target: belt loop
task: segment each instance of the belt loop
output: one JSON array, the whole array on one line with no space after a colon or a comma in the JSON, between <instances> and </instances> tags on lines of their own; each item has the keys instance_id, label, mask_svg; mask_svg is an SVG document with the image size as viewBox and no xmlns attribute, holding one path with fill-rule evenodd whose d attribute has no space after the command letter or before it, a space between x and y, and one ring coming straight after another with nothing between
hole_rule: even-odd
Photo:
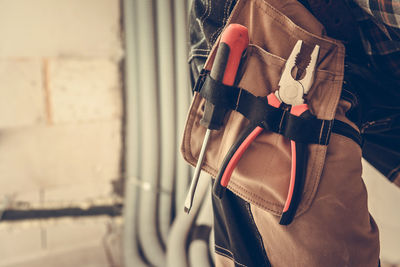
<instances>
[{"instance_id":1,"label":"belt loop","mask_svg":"<svg viewBox=\"0 0 400 267\"><path fill-rule=\"evenodd\" d=\"M320 133L319 140L318 144L323 145L327 145L329 142L330 137L332 128L334 123L334 120L330 120L330 121L323 120L322 123Z\"/></svg>"}]
</instances>

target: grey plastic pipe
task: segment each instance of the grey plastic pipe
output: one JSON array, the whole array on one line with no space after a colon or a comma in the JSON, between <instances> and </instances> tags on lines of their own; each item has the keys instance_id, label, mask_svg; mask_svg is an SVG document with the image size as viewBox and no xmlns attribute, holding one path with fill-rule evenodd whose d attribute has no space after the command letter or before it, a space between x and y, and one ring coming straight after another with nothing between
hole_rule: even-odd
<instances>
[{"instance_id":1,"label":"grey plastic pipe","mask_svg":"<svg viewBox=\"0 0 400 267\"><path fill-rule=\"evenodd\" d=\"M165 263L165 253L163 249L161 239L159 235L157 219L158 215L158 200L160 165L159 161L160 155L159 103L157 77L158 79L156 61L155 18L153 1L148 1L136 0L138 28L137 34L138 42L139 81L141 109L141 155L142 163L140 176L147 190L140 190L139 228L138 232L141 246L144 255L151 265L158 266L163 266Z\"/></svg>"},{"instance_id":2,"label":"grey plastic pipe","mask_svg":"<svg viewBox=\"0 0 400 267\"><path fill-rule=\"evenodd\" d=\"M175 172L176 148L176 115L175 108L176 104L175 99L174 66L174 48L173 31L172 4L171 0L157 0L157 26L158 62L159 90L161 109L161 177L160 186L162 190L159 200L159 226L163 244L167 243L168 233L171 223L171 216L173 200L172 199L172 193L174 184Z\"/></svg>"},{"instance_id":3,"label":"grey plastic pipe","mask_svg":"<svg viewBox=\"0 0 400 267\"><path fill-rule=\"evenodd\" d=\"M204 267L211 266L209 259L209 243L202 239L198 239L190 242L188 256L189 254L189 262L191 267ZM195 223L196 226L207 226L211 228L213 223L213 216L211 198L211 190L209 190L206 195L198 216ZM211 178L209 178L208 181L210 183Z\"/></svg>"},{"instance_id":4,"label":"grey plastic pipe","mask_svg":"<svg viewBox=\"0 0 400 267\"><path fill-rule=\"evenodd\" d=\"M166 267L189 267L187 252L187 245L186 247L187 240L193 225L201 206L204 199L207 195L207 192L211 190L210 185L210 176L204 173L202 173L198 184L196 194L194 198L193 205L190 213L188 214L184 212L183 208L177 211L177 215L172 225L167 245Z\"/></svg>"},{"instance_id":5,"label":"grey plastic pipe","mask_svg":"<svg viewBox=\"0 0 400 267\"><path fill-rule=\"evenodd\" d=\"M183 159L180 153L180 146L182 139L183 131L190 102L189 101L191 92L190 88L187 58L187 17L186 0L174 0L174 7L175 45L175 62L176 84L177 110L177 130L178 128L177 141L178 153L176 163L176 177L175 198L177 207L176 208L178 212L184 209L184 202L188 188L190 176L189 166Z\"/></svg>"},{"instance_id":6,"label":"grey plastic pipe","mask_svg":"<svg viewBox=\"0 0 400 267\"><path fill-rule=\"evenodd\" d=\"M139 253L139 249L137 235L137 221L136 214L138 210L138 190L137 183L140 171L141 162L139 154L140 148L139 116L140 112L139 92L138 79L137 75L138 71L137 58L137 36L135 8L135 2L130 0L123 0L123 20L125 32L125 59L124 66L126 75L124 76L125 80L126 112L126 132L125 167L126 171L125 176L125 189L123 213L124 224L122 244L123 252L123 265L127 267L130 266L135 266L139 267L146 266L142 258Z\"/></svg>"},{"instance_id":7,"label":"grey plastic pipe","mask_svg":"<svg viewBox=\"0 0 400 267\"><path fill-rule=\"evenodd\" d=\"M214 267L215 263L215 242L214 227L213 227L210 233L209 244L209 254L211 257L212 264Z\"/></svg>"}]
</instances>

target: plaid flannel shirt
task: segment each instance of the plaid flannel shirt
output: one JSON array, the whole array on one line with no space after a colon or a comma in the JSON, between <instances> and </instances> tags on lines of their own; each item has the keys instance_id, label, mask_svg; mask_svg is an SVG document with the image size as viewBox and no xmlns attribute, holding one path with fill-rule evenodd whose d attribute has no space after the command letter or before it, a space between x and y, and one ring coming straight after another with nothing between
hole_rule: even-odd
<instances>
[{"instance_id":1,"label":"plaid flannel shirt","mask_svg":"<svg viewBox=\"0 0 400 267\"><path fill-rule=\"evenodd\" d=\"M374 63L385 71L390 72L395 78L400 79L400 0L354 0L349 3L352 8L360 27L362 40L366 53L371 56Z\"/></svg>"}]
</instances>

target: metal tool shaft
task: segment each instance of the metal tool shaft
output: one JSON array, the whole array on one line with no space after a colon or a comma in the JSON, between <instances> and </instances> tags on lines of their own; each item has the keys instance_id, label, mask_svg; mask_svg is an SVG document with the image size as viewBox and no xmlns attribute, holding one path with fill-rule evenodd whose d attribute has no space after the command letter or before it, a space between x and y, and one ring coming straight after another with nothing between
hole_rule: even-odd
<instances>
[{"instance_id":1,"label":"metal tool shaft","mask_svg":"<svg viewBox=\"0 0 400 267\"><path fill-rule=\"evenodd\" d=\"M186 213L189 213L192 206L193 201L195 192L199 178L201 171L201 166L202 166L205 154L209 140L211 132L211 130L207 128L199 156L191 183L188 194L185 201L185 207L184 209Z\"/></svg>"}]
</instances>

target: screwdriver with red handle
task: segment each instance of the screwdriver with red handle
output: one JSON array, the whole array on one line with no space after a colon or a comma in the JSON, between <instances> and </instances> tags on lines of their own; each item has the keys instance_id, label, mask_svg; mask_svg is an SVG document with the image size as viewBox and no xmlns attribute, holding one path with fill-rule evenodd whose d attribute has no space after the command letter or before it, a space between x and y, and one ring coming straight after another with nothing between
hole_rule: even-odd
<instances>
[{"instance_id":1,"label":"screwdriver with red handle","mask_svg":"<svg viewBox=\"0 0 400 267\"><path fill-rule=\"evenodd\" d=\"M210 73L211 78L221 82L226 85L230 86L234 85L236 76L242 56L249 43L248 29L244 26L239 24L231 24L226 27L222 34L216 55ZM185 212L189 213L193 203L194 196L205 154L206 149L210 138L211 130L219 130L223 125L225 116L228 111L226 108L213 105L211 102L206 101L203 116L200 122L201 125L207 128L194 173L187 197L185 201Z\"/></svg>"}]
</instances>

